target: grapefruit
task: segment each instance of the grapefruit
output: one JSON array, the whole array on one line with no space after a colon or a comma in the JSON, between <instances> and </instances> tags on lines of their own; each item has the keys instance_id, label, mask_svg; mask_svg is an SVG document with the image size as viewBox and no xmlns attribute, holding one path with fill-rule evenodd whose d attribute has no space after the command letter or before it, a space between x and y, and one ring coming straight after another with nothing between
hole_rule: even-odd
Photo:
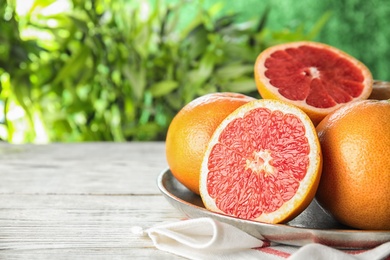
<instances>
[{"instance_id":1,"label":"grapefruit","mask_svg":"<svg viewBox=\"0 0 390 260\"><path fill-rule=\"evenodd\" d=\"M390 108L389 101L366 100L356 102L346 105L327 116L317 127L319 138L323 151L324 168L316 196L319 203L333 215L339 222L358 229L385 230L390 230Z\"/></svg>"},{"instance_id":2,"label":"grapefruit","mask_svg":"<svg viewBox=\"0 0 390 260\"><path fill-rule=\"evenodd\" d=\"M175 116L171 122L167 132L166 141L166 157L168 165L175 178L194 193L199 194L199 179L200 169L204 153L208 142L213 132L226 116L242 105L255 99L245 95L234 93L227 93L212 93L204 95L195 99L182 108Z\"/></svg>"},{"instance_id":3,"label":"grapefruit","mask_svg":"<svg viewBox=\"0 0 390 260\"><path fill-rule=\"evenodd\" d=\"M290 104L281 101L261 99L261 100L252 101L240 107L224 119L215 131L211 138L203 159L200 180L200 194L205 207L212 211L239 218L269 223L276 223L285 222L293 218L303 211L313 199L320 179L322 164L321 149L315 129L309 117L300 109Z\"/></svg>"},{"instance_id":4,"label":"grapefruit","mask_svg":"<svg viewBox=\"0 0 390 260\"><path fill-rule=\"evenodd\" d=\"M260 53L256 59L254 71L256 85L260 94L264 98L276 99L289 102L299 107L307 113L315 125L319 123L327 114L343 105L352 101L367 99L372 91L373 80L370 70L362 63L353 57L342 51L334 47L324 44L316 42L293 42L273 46Z\"/></svg>"},{"instance_id":5,"label":"grapefruit","mask_svg":"<svg viewBox=\"0 0 390 260\"><path fill-rule=\"evenodd\" d=\"M381 100L385 100L390 99L390 82L382 81L375 80L373 84L373 88L370 97L369 95L369 99Z\"/></svg>"}]
</instances>

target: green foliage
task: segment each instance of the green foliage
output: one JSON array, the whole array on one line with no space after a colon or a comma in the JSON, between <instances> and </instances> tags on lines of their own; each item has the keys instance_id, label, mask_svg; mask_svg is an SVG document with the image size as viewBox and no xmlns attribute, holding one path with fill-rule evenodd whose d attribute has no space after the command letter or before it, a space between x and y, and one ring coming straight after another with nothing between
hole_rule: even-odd
<instances>
[{"instance_id":1,"label":"green foliage","mask_svg":"<svg viewBox=\"0 0 390 260\"><path fill-rule=\"evenodd\" d=\"M73 0L68 11L47 14L41 11L55 4L53 0L36 0L26 15L16 15L14 3L1 4L0 11L0 100L4 117L0 127L0 138L12 142L63 142L107 140L112 141L163 140L169 123L180 108L198 96L214 91L234 91L258 97L253 77L253 64L259 52L270 45L281 42L314 39L328 18L326 13L308 33L301 24L292 30L273 31L265 27L269 10L259 14L257 18L236 22L236 14L220 15L222 4L218 3L206 9L200 4L195 4L194 18L188 23L183 24L182 9L188 4L184 1L164 5L164 1L88 0Z\"/></svg>"},{"instance_id":2,"label":"green foliage","mask_svg":"<svg viewBox=\"0 0 390 260\"><path fill-rule=\"evenodd\" d=\"M388 0L372 0L368 1L360 0L350 0L346 1L330 0L328 1L321 1L322 9L326 8L332 10L332 19L328 21L327 25L321 32L320 40L326 42L347 52L366 64L372 73L374 78L380 80L390 81L389 65L390 53L390 47L388 43L390 38L390 28L388 24L388 17L390 17L390 6Z\"/></svg>"}]
</instances>

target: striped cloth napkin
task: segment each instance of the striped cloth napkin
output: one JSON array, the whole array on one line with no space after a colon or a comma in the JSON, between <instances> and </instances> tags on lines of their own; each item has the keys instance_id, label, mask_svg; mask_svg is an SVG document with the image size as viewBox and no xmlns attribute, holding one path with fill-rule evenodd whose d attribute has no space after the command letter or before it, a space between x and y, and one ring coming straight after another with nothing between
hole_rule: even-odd
<instances>
[{"instance_id":1,"label":"striped cloth napkin","mask_svg":"<svg viewBox=\"0 0 390 260\"><path fill-rule=\"evenodd\" d=\"M146 230L147 235L151 238L156 248L190 259L199 259L204 260L211 259L216 260L221 259L225 260L234 259L248 259L277 260L284 259L295 260L302 259L331 260L335 259L356 260L377 260L382 259L390 260L390 241L375 248L367 250L340 250L314 243L299 247L268 243L253 237L235 227L225 223L219 222L210 218L197 218L166 224L161 224Z\"/></svg>"}]
</instances>

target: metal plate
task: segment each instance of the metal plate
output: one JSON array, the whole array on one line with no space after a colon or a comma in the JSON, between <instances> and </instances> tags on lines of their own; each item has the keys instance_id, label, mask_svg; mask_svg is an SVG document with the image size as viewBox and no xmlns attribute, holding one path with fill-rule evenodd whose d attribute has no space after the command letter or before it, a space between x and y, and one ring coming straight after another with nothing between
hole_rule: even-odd
<instances>
[{"instance_id":1,"label":"metal plate","mask_svg":"<svg viewBox=\"0 0 390 260\"><path fill-rule=\"evenodd\" d=\"M302 246L309 243L318 243L336 248L351 249L361 249L374 247L386 242L390 241L390 231L353 230L338 223L318 205L315 200L301 214L291 221L285 224L269 224L246 220L241 219L212 212L204 208L201 198L187 189L175 179L168 168L160 174L157 181L159 189L167 200L176 208L181 211L190 218L209 217L235 226L257 238L273 242L296 246Z\"/></svg>"}]
</instances>

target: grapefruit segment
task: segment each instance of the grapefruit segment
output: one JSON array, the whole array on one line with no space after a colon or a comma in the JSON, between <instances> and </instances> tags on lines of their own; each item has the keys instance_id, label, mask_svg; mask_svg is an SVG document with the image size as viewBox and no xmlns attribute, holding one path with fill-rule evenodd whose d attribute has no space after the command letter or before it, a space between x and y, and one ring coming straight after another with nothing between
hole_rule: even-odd
<instances>
[{"instance_id":1,"label":"grapefruit segment","mask_svg":"<svg viewBox=\"0 0 390 260\"><path fill-rule=\"evenodd\" d=\"M273 46L260 53L256 60L254 71L256 84L260 95L264 98L276 99L291 103L299 107L306 112L316 125L329 113L346 103L356 100L360 100L367 99L371 93L372 89L373 81L371 73L367 67L358 60L336 48L325 44L314 42L293 42Z\"/></svg>"},{"instance_id":2,"label":"grapefruit segment","mask_svg":"<svg viewBox=\"0 0 390 260\"><path fill-rule=\"evenodd\" d=\"M313 198L317 188L322 168L322 155L315 129L309 117L299 108L281 101L263 99L250 102L240 107L231 114L218 126L208 144L202 164L200 178L200 194L206 208L213 211L240 218L270 223L278 223L287 221L295 217L307 207Z\"/></svg>"}]
</instances>

